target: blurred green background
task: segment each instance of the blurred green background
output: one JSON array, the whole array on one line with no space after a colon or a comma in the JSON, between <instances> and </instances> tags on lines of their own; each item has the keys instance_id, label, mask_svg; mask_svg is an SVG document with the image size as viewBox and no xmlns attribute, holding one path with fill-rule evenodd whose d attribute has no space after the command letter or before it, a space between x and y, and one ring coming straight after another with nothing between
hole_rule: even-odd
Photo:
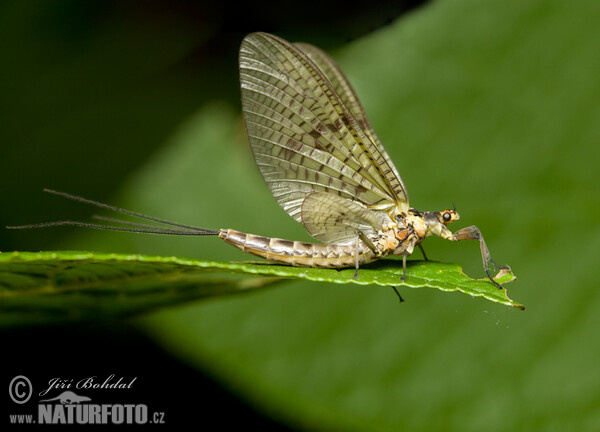
<instances>
[{"instance_id":1,"label":"blurred green background","mask_svg":"<svg viewBox=\"0 0 600 432\"><path fill-rule=\"evenodd\" d=\"M294 282L262 293L170 309L134 321L1 332L11 354L5 367L5 381L25 371L47 378L61 374L101 374L104 370L139 376L140 386L172 424L186 419L201 422L213 415L227 426L237 420L275 430L544 431L600 430L600 295L592 273L600 241L598 159L600 136L600 2L456 0L432 2L410 9L414 4L360 4L344 9L342 3L308 3L279 9L256 3L233 12L225 5L210 6L180 2L4 2L0 8L1 91L0 166L0 225L69 218L86 219L94 210L40 193L43 187L56 188L176 221L213 228L229 227L259 234L308 240L308 235L277 206L254 165L241 120L237 72L237 48L244 34L257 30L272 31L291 40L313 42L327 49L345 70L405 182L414 208L440 210L455 202L462 217L457 227L478 224L496 261L510 265L519 279L510 285L510 296L528 307L524 313L467 296L428 290L400 290L406 302L399 306L390 289ZM0 250L73 249L186 256L200 259L245 260L249 257L215 239L176 238L59 229L42 231L0 233ZM478 246L472 242L457 245L434 238L424 244L431 259L461 263L469 275L482 277ZM192 392L198 396L174 404L167 392Z\"/></svg>"}]
</instances>

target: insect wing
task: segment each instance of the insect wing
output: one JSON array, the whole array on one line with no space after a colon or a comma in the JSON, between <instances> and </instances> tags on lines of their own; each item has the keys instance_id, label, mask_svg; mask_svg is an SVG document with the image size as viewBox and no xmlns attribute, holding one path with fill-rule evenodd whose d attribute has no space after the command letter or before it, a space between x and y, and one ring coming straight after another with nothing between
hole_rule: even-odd
<instances>
[{"instance_id":1,"label":"insect wing","mask_svg":"<svg viewBox=\"0 0 600 432\"><path fill-rule=\"evenodd\" d=\"M243 110L248 134L257 164L273 195L281 206L295 219L302 223L302 202L311 192L322 192L360 202L367 207L383 210L409 207L404 195L395 192L401 181L395 175L395 169L381 169L387 164L387 160L337 94L328 79L315 63L300 49L275 36L262 33L253 33L245 38L240 49L240 74Z\"/></svg>"},{"instance_id":2,"label":"insect wing","mask_svg":"<svg viewBox=\"0 0 600 432\"><path fill-rule=\"evenodd\" d=\"M344 73L333 59L322 50L312 45L304 43L295 43L294 45L307 55L319 68L328 79L335 91L342 101L352 114L371 141L375 145L380 156L385 160L385 164L380 165L381 170L385 172L390 171L387 175L390 184L394 190L394 193L398 200L408 203L408 194L400 176L397 170L370 122L356 94Z\"/></svg>"},{"instance_id":3,"label":"insect wing","mask_svg":"<svg viewBox=\"0 0 600 432\"><path fill-rule=\"evenodd\" d=\"M368 237L374 236L386 217L386 213L369 210L355 202L345 198L321 192L315 192L308 195L302 204L301 215L303 224L307 231L315 238L325 243L335 243L339 244L351 241L355 241L358 230Z\"/></svg>"}]
</instances>

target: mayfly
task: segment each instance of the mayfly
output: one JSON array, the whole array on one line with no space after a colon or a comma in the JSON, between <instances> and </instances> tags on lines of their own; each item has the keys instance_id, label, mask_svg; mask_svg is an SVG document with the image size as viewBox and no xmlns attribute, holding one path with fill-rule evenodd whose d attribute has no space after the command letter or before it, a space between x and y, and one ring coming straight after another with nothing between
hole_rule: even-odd
<instances>
[{"instance_id":1,"label":"mayfly","mask_svg":"<svg viewBox=\"0 0 600 432\"><path fill-rule=\"evenodd\" d=\"M301 267L341 268L354 267L357 279L359 266L390 255L402 255L403 269L402 281L406 276L406 259L425 238L435 235L451 241L479 240L484 270L492 283L501 288L490 273L490 264L499 269L509 269L497 265L492 259L479 229L473 225L452 233L446 226L460 217L454 208L436 212L422 212L410 207L406 189L398 172L375 132L349 82L334 60L317 47L303 43L290 43L276 36L264 33L252 33L243 39L239 55L242 106L247 132L257 165L272 194L279 204L290 216L303 225L310 235L322 243L310 243L253 235L230 229L210 230L166 221L60 192L46 191L83 202L163 224L169 228L103 217L99 219L125 226L104 225L72 221L59 221L11 228L36 228L61 225L75 225L87 227L159 234L217 236L239 249L277 263Z\"/></svg>"}]
</instances>

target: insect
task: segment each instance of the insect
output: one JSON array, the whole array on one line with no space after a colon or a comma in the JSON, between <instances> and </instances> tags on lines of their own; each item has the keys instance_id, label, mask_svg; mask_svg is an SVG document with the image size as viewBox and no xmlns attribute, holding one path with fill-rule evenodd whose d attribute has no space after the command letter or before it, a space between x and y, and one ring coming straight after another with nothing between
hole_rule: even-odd
<instances>
[{"instance_id":1,"label":"insect","mask_svg":"<svg viewBox=\"0 0 600 432\"><path fill-rule=\"evenodd\" d=\"M257 165L272 194L279 204L290 216L303 225L310 235L322 243L310 243L253 235L230 229L211 230L170 222L56 191L48 191L62 196L167 225L167 228L109 218L99 218L106 221L126 225L121 227L72 221L59 221L11 228L33 228L66 225L160 234L217 236L239 249L277 263L295 266L330 268L354 268L357 279L360 266L390 255L402 255L403 270L402 281L406 278L406 259L419 246L424 239L433 235L452 241L479 240L484 270L492 283L501 288L490 273L490 264L499 269L509 269L497 265L492 259L479 229L473 225L452 233L447 226L460 218L455 209L448 209L438 212L421 212L409 206L408 193L398 172L375 132L348 80L332 58L314 46L302 43L290 43L276 36L264 33L252 33L243 39L239 55L242 106L247 132Z\"/></svg>"}]
</instances>

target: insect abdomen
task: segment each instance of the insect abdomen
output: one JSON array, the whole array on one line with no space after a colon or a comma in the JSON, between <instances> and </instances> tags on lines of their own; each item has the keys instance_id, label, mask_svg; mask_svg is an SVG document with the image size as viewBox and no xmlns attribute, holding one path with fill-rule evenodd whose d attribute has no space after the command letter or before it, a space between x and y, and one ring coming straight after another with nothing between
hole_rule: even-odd
<instances>
[{"instance_id":1,"label":"insect abdomen","mask_svg":"<svg viewBox=\"0 0 600 432\"><path fill-rule=\"evenodd\" d=\"M294 266L305 267L340 268L355 266L355 245L341 245L312 243L273 238L249 234L230 229L220 229L219 236L223 240L245 252L259 256L271 261ZM372 251L359 244L359 264L364 264L373 261L375 257Z\"/></svg>"}]
</instances>

